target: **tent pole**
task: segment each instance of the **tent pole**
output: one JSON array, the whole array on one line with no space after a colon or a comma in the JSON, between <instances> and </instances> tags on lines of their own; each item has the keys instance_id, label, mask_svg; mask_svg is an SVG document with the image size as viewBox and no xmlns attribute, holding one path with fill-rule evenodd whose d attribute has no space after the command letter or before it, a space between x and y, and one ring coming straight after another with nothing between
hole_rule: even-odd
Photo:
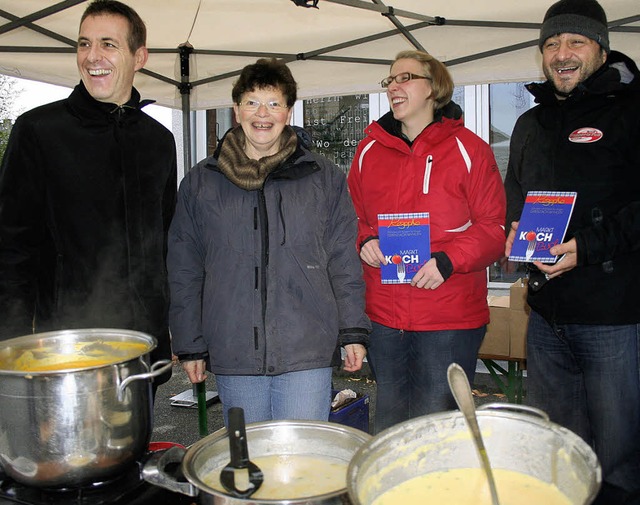
<instances>
[{"instance_id":1,"label":"tent pole","mask_svg":"<svg viewBox=\"0 0 640 505\"><path fill-rule=\"evenodd\" d=\"M185 175L190 169L192 165L192 158L191 153L192 149L191 140L190 96L192 85L189 81L190 75L190 56L193 51L193 47L189 43L185 43L179 46L181 81L179 87L182 99L183 140L183 151L184 171Z\"/></svg>"},{"instance_id":2,"label":"tent pole","mask_svg":"<svg viewBox=\"0 0 640 505\"><path fill-rule=\"evenodd\" d=\"M185 92L182 96L182 124L183 136L183 153L184 173L188 172L192 166L191 157L191 132L190 109L190 94Z\"/></svg>"}]
</instances>

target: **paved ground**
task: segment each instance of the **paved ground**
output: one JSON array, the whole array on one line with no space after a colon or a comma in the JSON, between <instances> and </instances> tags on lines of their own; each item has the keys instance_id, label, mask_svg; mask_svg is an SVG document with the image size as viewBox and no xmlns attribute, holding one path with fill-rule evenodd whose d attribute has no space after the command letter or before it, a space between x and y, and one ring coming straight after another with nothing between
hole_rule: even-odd
<instances>
[{"instance_id":1,"label":"paved ground","mask_svg":"<svg viewBox=\"0 0 640 505\"><path fill-rule=\"evenodd\" d=\"M192 408L172 406L171 398L184 392L193 392L192 387L180 366L175 366L171 380L159 387L157 392L154 409L154 428L151 441L167 441L179 443L188 446L200 439L197 408ZM375 382L372 378L367 365L363 370L351 375L335 368L333 380L334 390L350 389L361 395L368 395L370 403L370 431L373 432L375 420L373 414L375 405L376 389ZM472 387L477 405L492 402L501 402L507 400L487 373L482 373L486 370L479 361L478 373ZM222 418L222 405L218 402L212 402L207 409L208 419L208 432L212 433L224 426ZM216 391L215 379L211 373L207 381L207 391Z\"/></svg>"}]
</instances>

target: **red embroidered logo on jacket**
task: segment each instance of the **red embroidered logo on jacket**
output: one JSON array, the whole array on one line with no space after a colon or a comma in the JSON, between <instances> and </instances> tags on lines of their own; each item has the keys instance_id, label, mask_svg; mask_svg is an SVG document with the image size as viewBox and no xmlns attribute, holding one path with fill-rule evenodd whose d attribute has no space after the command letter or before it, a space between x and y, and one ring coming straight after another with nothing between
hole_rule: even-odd
<instances>
[{"instance_id":1,"label":"red embroidered logo on jacket","mask_svg":"<svg viewBox=\"0 0 640 505\"><path fill-rule=\"evenodd\" d=\"M575 130L570 134L568 138L570 142L577 143L591 143L595 142L599 140L603 137L603 132L595 128L589 127L584 127Z\"/></svg>"}]
</instances>

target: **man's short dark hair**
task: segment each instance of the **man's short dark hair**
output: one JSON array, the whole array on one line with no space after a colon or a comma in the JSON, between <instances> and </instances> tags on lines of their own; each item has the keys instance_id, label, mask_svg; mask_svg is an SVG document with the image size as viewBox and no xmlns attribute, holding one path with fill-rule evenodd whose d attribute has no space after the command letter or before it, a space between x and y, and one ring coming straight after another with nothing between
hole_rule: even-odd
<instances>
[{"instance_id":1,"label":"man's short dark hair","mask_svg":"<svg viewBox=\"0 0 640 505\"><path fill-rule=\"evenodd\" d=\"M144 22L134 9L116 0L95 0L88 5L81 18L80 25L88 16L113 15L119 15L125 18L129 25L129 34L127 40L131 53L135 53L140 47L146 46L146 26Z\"/></svg>"},{"instance_id":2,"label":"man's short dark hair","mask_svg":"<svg viewBox=\"0 0 640 505\"><path fill-rule=\"evenodd\" d=\"M254 63L244 67L238 79L234 84L232 91L232 98L234 103L238 104L244 93L260 89L271 87L275 88L281 91L286 98L288 107L293 106L297 99L297 84L292 75L290 70L284 61L273 58L261 58Z\"/></svg>"}]
</instances>

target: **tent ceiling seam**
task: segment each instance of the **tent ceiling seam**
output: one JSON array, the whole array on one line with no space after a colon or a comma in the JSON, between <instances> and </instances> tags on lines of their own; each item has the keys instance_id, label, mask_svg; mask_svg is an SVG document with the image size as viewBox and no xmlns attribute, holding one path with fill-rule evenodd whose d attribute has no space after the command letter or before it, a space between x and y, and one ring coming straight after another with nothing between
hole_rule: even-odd
<instances>
[{"instance_id":1,"label":"tent ceiling seam","mask_svg":"<svg viewBox=\"0 0 640 505\"><path fill-rule=\"evenodd\" d=\"M202 4L202 0L199 0L199 1L190 30L186 40L187 44L189 42L198 18L200 11L201 6Z\"/></svg>"}]
</instances>

